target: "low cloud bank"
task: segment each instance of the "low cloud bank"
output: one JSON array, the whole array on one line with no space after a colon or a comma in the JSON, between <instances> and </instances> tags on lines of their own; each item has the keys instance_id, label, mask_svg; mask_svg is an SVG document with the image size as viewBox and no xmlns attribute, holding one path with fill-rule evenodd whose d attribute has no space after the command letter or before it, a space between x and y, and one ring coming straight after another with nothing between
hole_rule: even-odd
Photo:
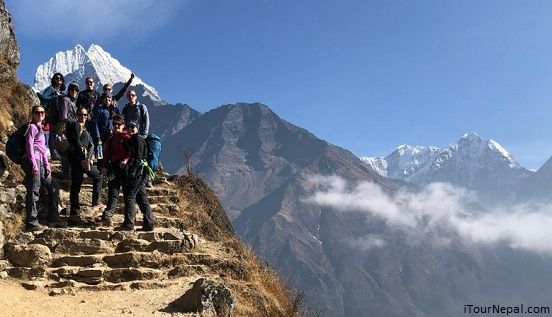
<instances>
[{"instance_id":1,"label":"low cloud bank","mask_svg":"<svg viewBox=\"0 0 552 317\"><path fill-rule=\"evenodd\" d=\"M504 242L513 248L540 253L552 253L552 205L514 205L509 207L474 213L469 206L476 202L476 195L468 190L443 183L434 183L427 186L417 193L404 190L392 196L388 194L378 185L370 182L361 182L357 184L349 184L343 179L337 176L324 176L316 175L309 179L310 188L314 193L305 200L320 206L326 206L345 211L359 211L382 220L390 227L410 233L431 232L441 239L446 239L446 234L454 234L468 243L486 244L490 246ZM371 235L349 242L354 246L366 245L366 249L384 246L386 242L382 237Z\"/></svg>"}]
</instances>

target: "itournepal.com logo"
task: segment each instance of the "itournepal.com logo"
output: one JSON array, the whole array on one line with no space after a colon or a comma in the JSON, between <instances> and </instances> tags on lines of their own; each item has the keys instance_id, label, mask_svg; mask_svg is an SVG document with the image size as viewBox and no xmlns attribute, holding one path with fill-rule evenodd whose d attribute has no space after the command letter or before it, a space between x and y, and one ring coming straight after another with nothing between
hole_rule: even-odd
<instances>
[{"instance_id":1,"label":"itournepal.com logo","mask_svg":"<svg viewBox=\"0 0 552 317\"><path fill-rule=\"evenodd\" d=\"M550 306L526 306L523 304L516 306L492 305L488 306L483 306L467 304L464 307L464 314L501 314L505 315L516 314L550 314Z\"/></svg>"}]
</instances>

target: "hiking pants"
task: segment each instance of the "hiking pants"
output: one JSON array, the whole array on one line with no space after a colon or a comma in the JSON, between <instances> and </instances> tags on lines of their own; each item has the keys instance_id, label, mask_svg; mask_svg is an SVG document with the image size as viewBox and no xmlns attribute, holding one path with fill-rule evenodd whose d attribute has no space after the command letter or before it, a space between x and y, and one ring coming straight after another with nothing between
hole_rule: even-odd
<instances>
[{"instance_id":1,"label":"hiking pants","mask_svg":"<svg viewBox=\"0 0 552 317\"><path fill-rule=\"evenodd\" d=\"M122 185L123 179L123 170L116 166L110 170L108 175L112 175L112 179L109 180L108 185L108 194L107 205L102 218L109 218L113 216L116 210L118 202L119 195L119 191Z\"/></svg>"},{"instance_id":2,"label":"hiking pants","mask_svg":"<svg viewBox=\"0 0 552 317\"><path fill-rule=\"evenodd\" d=\"M146 187L146 174L145 172L138 178L133 178L125 177L123 180L123 191L125 206L125 217L123 225L134 226L135 218L135 204L137 203L143 215L143 227L153 227L153 216L147 196Z\"/></svg>"},{"instance_id":3,"label":"hiking pants","mask_svg":"<svg viewBox=\"0 0 552 317\"><path fill-rule=\"evenodd\" d=\"M38 218L38 210L36 205L40 197L40 189L43 184L48 192L48 223L56 223L60 221L59 217L58 206L59 199L58 196L58 187L56 182L52 179L51 175L46 175L46 171L42 163L38 159L36 163L40 167L39 175L33 175L31 164L26 157L23 160L22 167L25 173L26 201L26 218L25 223L27 227L35 226L39 225Z\"/></svg>"},{"instance_id":4,"label":"hiking pants","mask_svg":"<svg viewBox=\"0 0 552 317\"><path fill-rule=\"evenodd\" d=\"M53 127L52 126L48 134L47 141L50 152L51 157L53 160L57 160L61 159L61 157L57 150L55 149L54 142L56 135L57 134L53 131Z\"/></svg>"},{"instance_id":5,"label":"hiking pants","mask_svg":"<svg viewBox=\"0 0 552 317\"><path fill-rule=\"evenodd\" d=\"M96 166L92 165L90 171L87 171L81 167L80 161L73 159L69 159L71 170L71 186L70 193L71 215L78 215L80 212L80 204L79 197L82 185L83 179L83 175L86 174L93 179L92 200L92 205L94 206L100 204L100 194L102 186L102 177L100 172Z\"/></svg>"}]
</instances>

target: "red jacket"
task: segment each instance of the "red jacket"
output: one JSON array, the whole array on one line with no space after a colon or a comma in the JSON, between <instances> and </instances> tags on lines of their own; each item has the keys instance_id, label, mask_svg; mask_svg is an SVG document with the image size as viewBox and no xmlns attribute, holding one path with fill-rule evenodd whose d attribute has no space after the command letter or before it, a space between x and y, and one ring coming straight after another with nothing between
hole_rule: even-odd
<instances>
[{"instance_id":1,"label":"red jacket","mask_svg":"<svg viewBox=\"0 0 552 317\"><path fill-rule=\"evenodd\" d=\"M125 132L120 133L116 132L108 138L105 144L104 155L104 167L109 169L110 163L117 164L122 161L127 161L130 156L130 148L129 143L130 135Z\"/></svg>"}]
</instances>

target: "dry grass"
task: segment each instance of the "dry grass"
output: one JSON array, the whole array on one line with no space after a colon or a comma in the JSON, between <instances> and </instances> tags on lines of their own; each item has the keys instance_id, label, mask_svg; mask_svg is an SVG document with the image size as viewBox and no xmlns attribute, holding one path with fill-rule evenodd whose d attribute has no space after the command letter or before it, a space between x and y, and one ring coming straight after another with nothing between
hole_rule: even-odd
<instances>
[{"instance_id":1,"label":"dry grass","mask_svg":"<svg viewBox=\"0 0 552 317\"><path fill-rule=\"evenodd\" d=\"M311 314L304 308L304 293L292 288L280 278L276 272L262 263L249 246L237 238L222 206L215 193L200 178L193 174L183 176L173 176L170 181L175 182L178 188L178 203L181 211L173 215L185 220L187 224L187 230L198 233L205 238L218 244L225 254L218 254L225 259L225 282L233 289L238 300L237 316L313 316L317 314Z\"/></svg>"}]
</instances>

